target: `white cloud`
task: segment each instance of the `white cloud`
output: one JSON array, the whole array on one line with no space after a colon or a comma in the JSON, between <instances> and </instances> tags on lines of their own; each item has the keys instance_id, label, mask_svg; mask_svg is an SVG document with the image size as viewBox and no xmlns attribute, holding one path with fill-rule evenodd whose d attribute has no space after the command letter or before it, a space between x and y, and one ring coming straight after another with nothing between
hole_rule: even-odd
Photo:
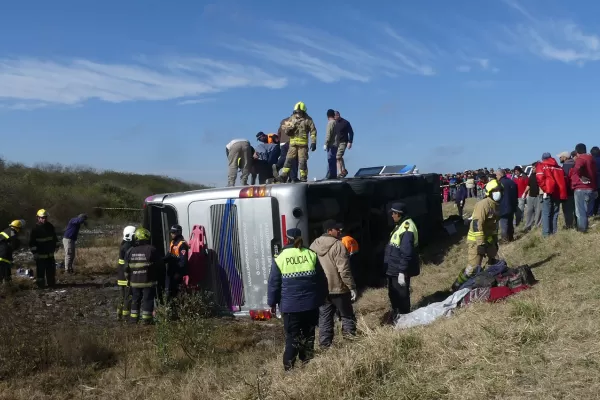
<instances>
[{"instance_id":1,"label":"white cloud","mask_svg":"<svg viewBox=\"0 0 600 400\"><path fill-rule=\"evenodd\" d=\"M0 59L0 100L17 103L11 106L16 108L20 104L61 104L74 105L93 99L116 103L139 100L167 100L215 93L235 88L252 87L264 87L274 89L286 87L287 79L268 74L259 68L201 58L178 58L156 64L155 68L133 64L115 64L101 63L80 59L67 61L43 60L32 58Z\"/></svg>"},{"instance_id":2,"label":"white cloud","mask_svg":"<svg viewBox=\"0 0 600 400\"><path fill-rule=\"evenodd\" d=\"M399 45L402 51L397 50L393 50L392 54L398 58L403 63L405 71L422 75L427 76L435 75L435 69L429 64L435 57L433 53L423 45L416 41L411 41L400 35L390 27L386 25L382 28L385 33L394 40L397 45Z\"/></svg>"},{"instance_id":3,"label":"white cloud","mask_svg":"<svg viewBox=\"0 0 600 400\"><path fill-rule=\"evenodd\" d=\"M462 72L467 72L471 71L471 67L468 65L462 65L458 67L457 66L457 71Z\"/></svg>"},{"instance_id":4,"label":"white cloud","mask_svg":"<svg viewBox=\"0 0 600 400\"><path fill-rule=\"evenodd\" d=\"M200 104L204 103L211 102L215 101L215 99L209 98L205 98L201 99L192 99L181 101L176 104L181 105L189 105Z\"/></svg>"},{"instance_id":5,"label":"white cloud","mask_svg":"<svg viewBox=\"0 0 600 400\"><path fill-rule=\"evenodd\" d=\"M538 57L549 60L560 61L564 63L572 63L582 66L587 62L600 60L600 36L592 33L587 33L577 24L569 20L559 20L548 17L536 17L515 0L504 0L504 2L524 17L525 21L511 28L505 28L507 40L514 42L513 46L520 46ZM502 48L511 46L501 43Z\"/></svg>"},{"instance_id":6,"label":"white cloud","mask_svg":"<svg viewBox=\"0 0 600 400\"><path fill-rule=\"evenodd\" d=\"M482 69L486 70L490 67L490 63L489 59L476 59L476 61L480 66Z\"/></svg>"}]
</instances>

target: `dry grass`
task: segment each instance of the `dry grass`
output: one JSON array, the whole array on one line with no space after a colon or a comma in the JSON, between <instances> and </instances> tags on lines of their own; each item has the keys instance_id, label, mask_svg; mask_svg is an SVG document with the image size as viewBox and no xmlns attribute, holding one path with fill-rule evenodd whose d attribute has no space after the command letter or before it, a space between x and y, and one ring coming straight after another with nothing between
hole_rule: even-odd
<instances>
[{"instance_id":1,"label":"dry grass","mask_svg":"<svg viewBox=\"0 0 600 400\"><path fill-rule=\"evenodd\" d=\"M340 342L326 353L320 353L311 364L285 375L281 367L281 327L257 323L215 321L205 355L191 360L182 354L168 370L157 361L156 352L157 339L152 328L114 328L114 336L96 342L95 348L108 349L114 352L100 352L100 361L59 363L46 370L33 370L26 380L8 379L0 383L0 399L84 398L89 399L121 398L134 399L403 399L474 399L491 398L514 399L580 399L597 398L600 387L600 317L600 275L597 270L599 231L595 228L587 235L565 230L545 241L536 230L501 248L501 253L512 265L531 264L540 283L532 289L495 304L477 304L458 311L454 317L437 321L428 326L399 331L379 326L379 317L388 308L385 290L368 290L357 303L361 337L352 342ZM421 275L414 279L412 297L415 306L436 292L448 289L465 262L465 245L462 241L447 251L443 263L425 265ZM53 379L59 380L53 386L36 385ZM451 205L445 205L445 212L451 212ZM473 208L472 199L466 209Z\"/></svg>"}]
</instances>

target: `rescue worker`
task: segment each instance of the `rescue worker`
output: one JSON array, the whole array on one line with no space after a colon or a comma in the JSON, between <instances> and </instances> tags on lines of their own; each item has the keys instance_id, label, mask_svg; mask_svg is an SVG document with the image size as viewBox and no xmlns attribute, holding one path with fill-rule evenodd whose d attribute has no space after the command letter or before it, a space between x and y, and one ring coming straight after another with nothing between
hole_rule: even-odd
<instances>
[{"instance_id":1,"label":"rescue worker","mask_svg":"<svg viewBox=\"0 0 600 400\"><path fill-rule=\"evenodd\" d=\"M419 239L418 230L413 220L408 216L406 204L398 202L392 204L390 211L393 221L395 225L390 235L390 240L385 250L384 262L387 266L386 273L388 284L388 294L392 310L391 318L395 319L398 314L406 314L410 312L411 305L410 300L410 290L411 278L420 275L420 262L418 253Z\"/></svg>"},{"instance_id":2,"label":"rescue worker","mask_svg":"<svg viewBox=\"0 0 600 400\"><path fill-rule=\"evenodd\" d=\"M328 292L324 305L319 308L319 345L323 348L331 347L334 335L334 318L338 310L342 323L342 333L344 337L351 337L356 335L356 319L352 304L357 298L356 286L350 268L347 250L339 239L342 226L333 220L326 220L323 225L324 234L316 239L309 248L316 253L327 278Z\"/></svg>"},{"instance_id":3,"label":"rescue worker","mask_svg":"<svg viewBox=\"0 0 600 400\"><path fill-rule=\"evenodd\" d=\"M459 290L457 289L472 276L481 270L483 258L487 256L489 266L497 262L496 257L498 253L498 207L502 197L502 187L496 179L492 179L486 185L484 191L485 197L476 203L471 219L469 231L467 237L467 250L468 254L467 267L463 269L452 286L453 291Z\"/></svg>"},{"instance_id":4,"label":"rescue worker","mask_svg":"<svg viewBox=\"0 0 600 400\"><path fill-rule=\"evenodd\" d=\"M10 223L8 228L0 232L0 283L10 283L12 279L11 274L11 269L13 262L13 252L19 249L20 245L20 241L18 237L19 234L25 225L25 220L15 220Z\"/></svg>"},{"instance_id":5,"label":"rescue worker","mask_svg":"<svg viewBox=\"0 0 600 400\"><path fill-rule=\"evenodd\" d=\"M281 138L284 135L289 137L289 147L283 167L277 180L284 183L287 179L291 169L293 160L298 159L300 177L300 182L307 182L308 176L308 169L307 165L309 144L309 134L310 136L310 150L314 152L316 149L316 139L317 131L314 123L312 119L307 113L307 108L303 102L298 102L294 107L293 115L281 121L279 132Z\"/></svg>"},{"instance_id":6,"label":"rescue worker","mask_svg":"<svg viewBox=\"0 0 600 400\"><path fill-rule=\"evenodd\" d=\"M84 225L85 227L88 216L85 214L81 214L76 217L71 219L68 223L63 236L63 246L65 253L65 267L68 273L74 273L73 265L76 254L76 244L81 226Z\"/></svg>"},{"instance_id":7,"label":"rescue worker","mask_svg":"<svg viewBox=\"0 0 600 400\"><path fill-rule=\"evenodd\" d=\"M128 317L130 313L131 303L131 291L129 282L129 278L125 270L125 258L129 249L133 247L134 243L134 234L137 229L133 226L126 226L123 231L123 239L120 246L118 263L117 268L117 284L119 288L119 293L117 309L117 317L120 321L123 318Z\"/></svg>"},{"instance_id":8,"label":"rescue worker","mask_svg":"<svg viewBox=\"0 0 600 400\"><path fill-rule=\"evenodd\" d=\"M319 314L319 308L323 303L327 288L327 281L318 260L317 254L303 246L302 232L297 227L287 230L286 235L289 243L273 261L268 283L268 303L271 308L271 312L275 314L277 304L283 316L285 336L285 348L283 356L284 369L288 371L294 367L297 355L302 363L308 362L314 355L315 330L318 322Z\"/></svg>"},{"instance_id":9,"label":"rescue worker","mask_svg":"<svg viewBox=\"0 0 600 400\"><path fill-rule=\"evenodd\" d=\"M54 226L48 220L49 213L44 209L39 209L36 214L37 222L30 234L29 247L36 263L36 282L39 289L45 286L52 287L56 284L56 263L54 254L58 248L58 240Z\"/></svg>"},{"instance_id":10,"label":"rescue worker","mask_svg":"<svg viewBox=\"0 0 600 400\"><path fill-rule=\"evenodd\" d=\"M338 176L338 171L339 161L336 165L336 156L338 149L338 138L335 129L336 122L335 118L335 114L334 110L330 109L326 113L328 121L326 129L326 133L325 140L324 149L327 153L327 158L328 166L326 175L325 179L336 179Z\"/></svg>"},{"instance_id":11,"label":"rescue worker","mask_svg":"<svg viewBox=\"0 0 600 400\"><path fill-rule=\"evenodd\" d=\"M355 282L358 286L360 279L360 272L358 263L359 259L358 253L359 251L359 245L357 241L351 236L347 233L345 229L342 229L341 234L341 241L343 245L344 245L348 252L350 267Z\"/></svg>"},{"instance_id":12,"label":"rescue worker","mask_svg":"<svg viewBox=\"0 0 600 400\"><path fill-rule=\"evenodd\" d=\"M161 263L160 257L155 247L150 244L151 233L146 229L139 226L134 233L135 239L134 246L127 251L125 258L125 271L129 279L131 289L132 301L130 316L131 323L137 323L141 313L141 318L144 323L149 324L153 322L154 303L156 295L157 273Z\"/></svg>"},{"instance_id":13,"label":"rescue worker","mask_svg":"<svg viewBox=\"0 0 600 400\"><path fill-rule=\"evenodd\" d=\"M165 284L165 291L167 304L171 309L171 317L175 316L172 306L173 300L178 294L180 285L184 282L184 277L188 276L188 268L189 246L182 236L182 226L175 224L170 229L170 235L171 239L169 252L164 259L166 265Z\"/></svg>"},{"instance_id":14,"label":"rescue worker","mask_svg":"<svg viewBox=\"0 0 600 400\"><path fill-rule=\"evenodd\" d=\"M235 184L238 168L241 168L242 171L240 179L242 185L246 186L248 183L248 178L252 161L252 152L250 144L247 139L234 139L226 145L226 155L228 159L229 168L228 171L228 187L234 186Z\"/></svg>"},{"instance_id":15,"label":"rescue worker","mask_svg":"<svg viewBox=\"0 0 600 400\"><path fill-rule=\"evenodd\" d=\"M259 184L266 184L268 180L274 178L272 166L276 164L280 154L280 146L277 142L269 143L269 137L260 131L257 135L258 143L255 148L253 159L253 163L258 174ZM277 141L274 137L270 139Z\"/></svg>"}]
</instances>

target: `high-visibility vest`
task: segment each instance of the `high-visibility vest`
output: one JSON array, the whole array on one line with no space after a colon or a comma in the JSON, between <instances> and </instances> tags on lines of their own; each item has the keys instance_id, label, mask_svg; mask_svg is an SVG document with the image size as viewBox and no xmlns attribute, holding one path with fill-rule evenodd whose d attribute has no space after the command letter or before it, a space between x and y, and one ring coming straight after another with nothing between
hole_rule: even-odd
<instances>
[{"instance_id":1,"label":"high-visibility vest","mask_svg":"<svg viewBox=\"0 0 600 400\"><path fill-rule=\"evenodd\" d=\"M267 135L268 139L268 141L267 143L271 144L276 142L274 142L274 137L277 137L277 134L273 133L271 133Z\"/></svg>"},{"instance_id":2,"label":"high-visibility vest","mask_svg":"<svg viewBox=\"0 0 600 400\"><path fill-rule=\"evenodd\" d=\"M10 238L8 234L2 231L0 234L0 235L5 238L1 240L9 240ZM12 261L7 259L1 258L0 257L0 262L6 263L10 265L12 265Z\"/></svg>"},{"instance_id":3,"label":"high-visibility vest","mask_svg":"<svg viewBox=\"0 0 600 400\"><path fill-rule=\"evenodd\" d=\"M391 233L390 241L390 245L396 247L400 247L402 237L405 232L412 232L414 236L414 246L417 247L419 243L418 229L413 221L409 218L402 222L400 226Z\"/></svg>"},{"instance_id":4,"label":"high-visibility vest","mask_svg":"<svg viewBox=\"0 0 600 400\"><path fill-rule=\"evenodd\" d=\"M178 245L174 245L174 241L171 241L170 246L170 253L176 256L177 257L179 257L180 253L180 247L187 242L184 241L186 240L181 240L176 244Z\"/></svg>"},{"instance_id":5,"label":"high-visibility vest","mask_svg":"<svg viewBox=\"0 0 600 400\"><path fill-rule=\"evenodd\" d=\"M353 255L359 251L359 247L358 243L355 239L350 236L343 236L341 240L344 245L348 251L349 255Z\"/></svg>"},{"instance_id":6,"label":"high-visibility vest","mask_svg":"<svg viewBox=\"0 0 600 400\"><path fill-rule=\"evenodd\" d=\"M286 248L277 257L275 261L282 275L282 279L291 278L295 278L299 277L312 276L316 274L317 254L309 249L303 248L299 249L295 248Z\"/></svg>"}]
</instances>

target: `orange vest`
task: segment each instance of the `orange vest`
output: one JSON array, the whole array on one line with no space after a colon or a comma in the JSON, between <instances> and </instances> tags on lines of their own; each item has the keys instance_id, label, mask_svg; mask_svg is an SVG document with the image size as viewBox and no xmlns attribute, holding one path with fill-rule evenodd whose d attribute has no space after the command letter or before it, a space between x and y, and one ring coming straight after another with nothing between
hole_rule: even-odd
<instances>
[{"instance_id":1,"label":"orange vest","mask_svg":"<svg viewBox=\"0 0 600 400\"><path fill-rule=\"evenodd\" d=\"M274 143L273 138L274 136L278 136L277 135L276 133L272 133L267 135L268 137L268 143L271 144L269 143Z\"/></svg>"},{"instance_id":2,"label":"orange vest","mask_svg":"<svg viewBox=\"0 0 600 400\"><path fill-rule=\"evenodd\" d=\"M357 253L359 251L359 247L358 243L355 239L350 236L343 236L341 240L350 255Z\"/></svg>"},{"instance_id":3,"label":"orange vest","mask_svg":"<svg viewBox=\"0 0 600 400\"><path fill-rule=\"evenodd\" d=\"M180 249L181 245L185 243L185 240L181 240L175 247L173 241L171 241L170 246L170 253L176 256L177 257L179 257L180 253Z\"/></svg>"}]
</instances>

